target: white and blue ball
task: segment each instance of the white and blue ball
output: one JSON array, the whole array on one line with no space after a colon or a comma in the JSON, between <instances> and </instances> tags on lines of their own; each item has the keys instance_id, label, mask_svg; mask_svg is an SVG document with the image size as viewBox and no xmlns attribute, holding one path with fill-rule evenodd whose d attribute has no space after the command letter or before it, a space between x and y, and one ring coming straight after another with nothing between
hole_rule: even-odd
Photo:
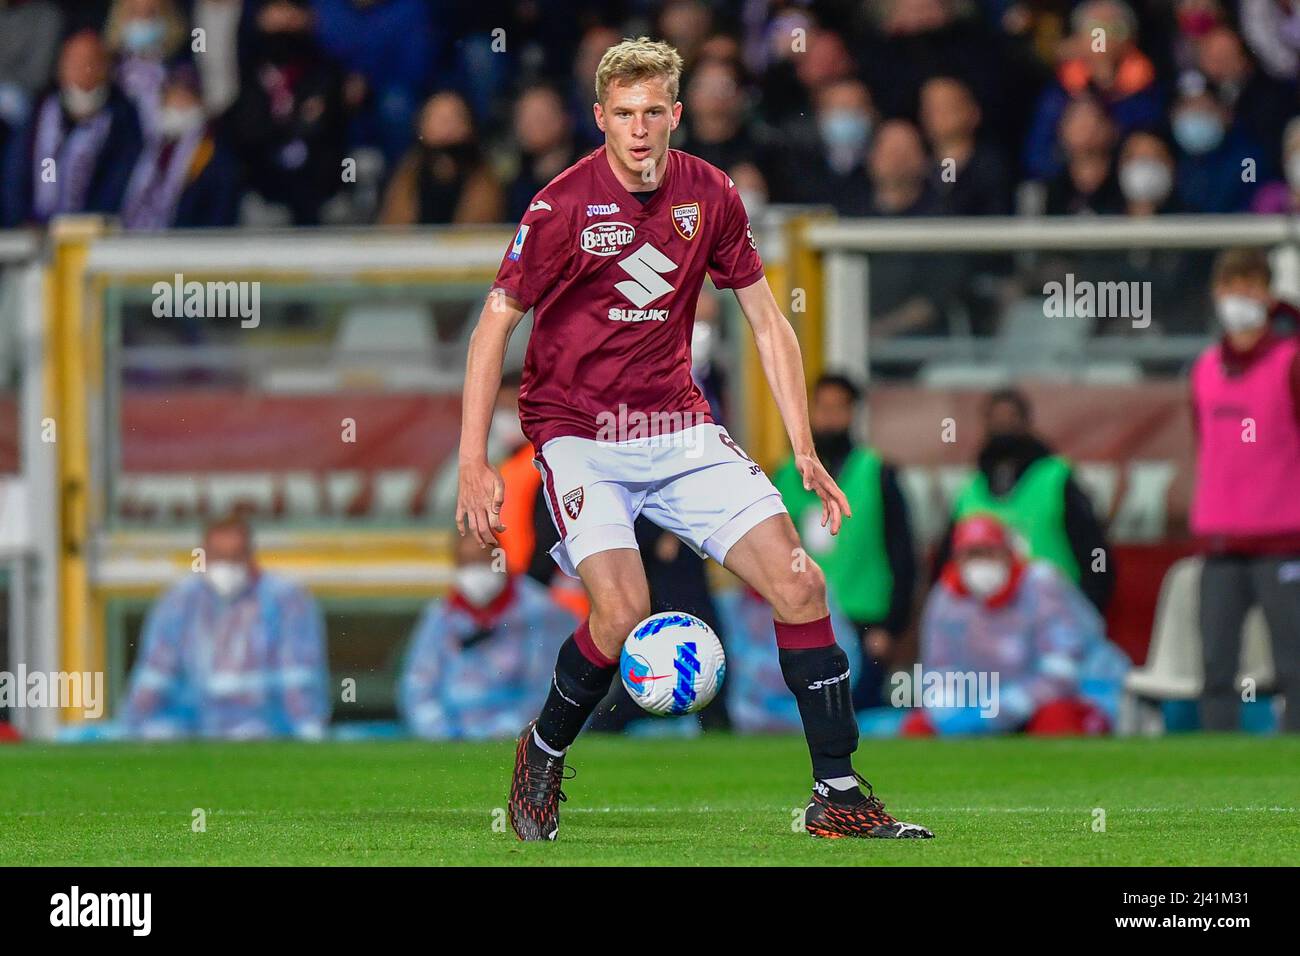
<instances>
[{"instance_id":1,"label":"white and blue ball","mask_svg":"<svg viewBox=\"0 0 1300 956\"><path fill-rule=\"evenodd\" d=\"M646 711L659 716L687 714L700 710L713 700L722 685L726 667L722 644L707 623L692 615L677 611L655 613L639 623L626 640L620 658L620 675L629 695Z\"/></svg>"}]
</instances>

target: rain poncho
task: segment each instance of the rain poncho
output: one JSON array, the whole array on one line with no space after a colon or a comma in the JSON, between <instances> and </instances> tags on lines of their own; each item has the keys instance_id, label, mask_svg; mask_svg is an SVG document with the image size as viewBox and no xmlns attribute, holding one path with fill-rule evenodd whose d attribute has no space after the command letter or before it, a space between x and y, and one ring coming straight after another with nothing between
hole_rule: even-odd
<instances>
[{"instance_id":1,"label":"rain poncho","mask_svg":"<svg viewBox=\"0 0 1300 956\"><path fill-rule=\"evenodd\" d=\"M328 676L323 620L319 606L306 590L284 579L262 572L234 599L221 598L198 573L171 588L149 613L123 716L127 736L158 738L193 736L228 739L251 739L287 736L311 739L322 737L329 717Z\"/></svg>"},{"instance_id":2,"label":"rain poncho","mask_svg":"<svg viewBox=\"0 0 1300 956\"><path fill-rule=\"evenodd\" d=\"M429 739L484 739L514 737L539 711L546 698L559 648L580 622L553 601L545 587L523 575L512 577L505 591L482 612L453 595L430 603L420 618L402 671L398 704L403 719L414 734Z\"/></svg>"}]
</instances>

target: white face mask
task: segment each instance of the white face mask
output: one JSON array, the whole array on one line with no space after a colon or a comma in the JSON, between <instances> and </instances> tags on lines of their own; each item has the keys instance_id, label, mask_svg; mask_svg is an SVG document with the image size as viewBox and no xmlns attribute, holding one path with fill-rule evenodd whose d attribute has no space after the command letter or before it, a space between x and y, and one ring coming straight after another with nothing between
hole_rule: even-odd
<instances>
[{"instance_id":1,"label":"white face mask","mask_svg":"<svg viewBox=\"0 0 1300 956\"><path fill-rule=\"evenodd\" d=\"M1170 169L1158 160L1142 158L1132 160L1122 165L1119 172L1119 181L1122 193L1127 200L1134 202L1146 202L1159 203L1169 196L1172 186L1172 175Z\"/></svg>"},{"instance_id":2,"label":"white face mask","mask_svg":"<svg viewBox=\"0 0 1300 956\"><path fill-rule=\"evenodd\" d=\"M202 108L198 107L187 108L163 107L159 112L157 118L157 127L159 134L168 139L178 139L201 127L204 122L204 114Z\"/></svg>"},{"instance_id":3,"label":"white face mask","mask_svg":"<svg viewBox=\"0 0 1300 956\"><path fill-rule=\"evenodd\" d=\"M476 607L484 607L500 594L506 585L507 573L494 571L490 565L478 563L458 567L455 573L454 587L468 602Z\"/></svg>"},{"instance_id":4,"label":"white face mask","mask_svg":"<svg viewBox=\"0 0 1300 956\"><path fill-rule=\"evenodd\" d=\"M246 565L238 562L214 561L208 567L206 572L208 583L218 595L227 599L236 595L244 589L249 579L249 573Z\"/></svg>"},{"instance_id":5,"label":"white face mask","mask_svg":"<svg viewBox=\"0 0 1300 956\"><path fill-rule=\"evenodd\" d=\"M697 322L693 325L691 344L691 358L693 368L706 369L711 359L712 350L713 330L711 325L706 322Z\"/></svg>"},{"instance_id":6,"label":"white face mask","mask_svg":"<svg viewBox=\"0 0 1300 956\"><path fill-rule=\"evenodd\" d=\"M1227 294L1216 299L1216 311L1220 322L1227 332L1232 333L1251 331L1263 326L1267 319L1267 307L1263 302L1247 296L1235 294Z\"/></svg>"},{"instance_id":7,"label":"white face mask","mask_svg":"<svg viewBox=\"0 0 1300 956\"><path fill-rule=\"evenodd\" d=\"M69 114L79 121L86 119L99 111L106 103L109 91L106 84L102 84L93 90L87 91L74 86L65 87L62 91L62 97L63 103Z\"/></svg>"},{"instance_id":8,"label":"white face mask","mask_svg":"<svg viewBox=\"0 0 1300 956\"><path fill-rule=\"evenodd\" d=\"M979 598L984 599L996 594L1004 588L1009 578L1010 570L1005 563L997 559L981 558L972 558L960 564L960 576L963 584L969 592Z\"/></svg>"}]
</instances>

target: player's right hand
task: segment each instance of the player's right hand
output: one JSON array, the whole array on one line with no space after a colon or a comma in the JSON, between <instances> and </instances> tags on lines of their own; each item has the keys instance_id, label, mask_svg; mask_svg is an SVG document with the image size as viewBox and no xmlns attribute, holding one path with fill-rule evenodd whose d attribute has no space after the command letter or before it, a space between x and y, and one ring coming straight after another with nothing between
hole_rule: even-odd
<instances>
[{"instance_id":1,"label":"player's right hand","mask_svg":"<svg viewBox=\"0 0 1300 956\"><path fill-rule=\"evenodd\" d=\"M494 548L498 543L495 534L506 530L500 519L500 513L504 500L504 480L497 469L485 461L472 464L462 464L459 473L456 524L461 537L471 530L483 548Z\"/></svg>"}]
</instances>

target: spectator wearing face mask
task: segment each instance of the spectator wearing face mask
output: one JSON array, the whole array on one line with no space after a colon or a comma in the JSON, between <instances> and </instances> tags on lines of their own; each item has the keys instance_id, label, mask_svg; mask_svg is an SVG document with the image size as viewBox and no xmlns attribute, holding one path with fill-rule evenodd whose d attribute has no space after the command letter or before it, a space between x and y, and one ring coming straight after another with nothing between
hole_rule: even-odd
<instances>
[{"instance_id":1,"label":"spectator wearing face mask","mask_svg":"<svg viewBox=\"0 0 1300 956\"><path fill-rule=\"evenodd\" d=\"M1072 34L1061 44L1061 57L1055 82L1041 94L1026 143L1024 165L1031 177L1047 180L1058 174L1067 160L1058 148L1057 132L1069 104L1084 98L1099 104L1121 136L1135 129L1157 127L1163 120L1165 103L1153 64L1138 47L1138 21L1131 8L1119 0L1089 0L1076 6L1071 15Z\"/></svg>"},{"instance_id":2,"label":"spectator wearing face mask","mask_svg":"<svg viewBox=\"0 0 1300 956\"><path fill-rule=\"evenodd\" d=\"M1197 47L1197 69L1203 75L1221 103L1231 112L1233 123L1241 128L1271 161L1280 155L1282 130L1298 106L1296 83L1278 81L1256 67L1237 32L1227 26L1219 26L1207 33Z\"/></svg>"},{"instance_id":3,"label":"spectator wearing face mask","mask_svg":"<svg viewBox=\"0 0 1300 956\"><path fill-rule=\"evenodd\" d=\"M1008 215L1011 211L1009 176L1004 156L994 143L979 136L982 119L980 107L966 84L952 77L939 76L926 81L920 92L920 120L932 157L931 185L948 215Z\"/></svg>"},{"instance_id":4,"label":"spectator wearing face mask","mask_svg":"<svg viewBox=\"0 0 1300 956\"><path fill-rule=\"evenodd\" d=\"M1089 601L1104 615L1114 587L1114 561L1089 498L1076 483L1071 464L1031 432L1032 412L1028 399L1015 389L992 392L984 406L985 441L977 457L977 471L954 499L952 522L941 539L932 577L939 578L951 558L955 525L972 514L992 515L1025 540L1027 556L1053 564L1071 583L1078 585Z\"/></svg>"},{"instance_id":5,"label":"spectator wearing face mask","mask_svg":"<svg viewBox=\"0 0 1300 956\"><path fill-rule=\"evenodd\" d=\"M1251 205L1251 212L1263 214L1286 214L1300 212L1300 115L1289 121L1284 128L1282 141L1283 179L1264 183L1256 193Z\"/></svg>"},{"instance_id":6,"label":"spectator wearing face mask","mask_svg":"<svg viewBox=\"0 0 1300 956\"><path fill-rule=\"evenodd\" d=\"M123 225L129 230L152 230L194 227L231 227L237 222L239 195L239 170L236 162L207 122L198 87L198 76L191 66L178 67L164 88L156 121L126 191L122 212Z\"/></svg>"},{"instance_id":7,"label":"spectator wearing face mask","mask_svg":"<svg viewBox=\"0 0 1300 956\"><path fill-rule=\"evenodd\" d=\"M341 189L345 134L345 119L342 72L323 52L313 33L314 15L308 0L267 0L253 11L250 6L248 38L242 55L238 99L222 118L222 129L243 164L249 185L265 202L284 205L294 226L319 224L322 206Z\"/></svg>"},{"instance_id":8,"label":"spectator wearing face mask","mask_svg":"<svg viewBox=\"0 0 1300 956\"><path fill-rule=\"evenodd\" d=\"M408 153L397 168L384 196L379 222L384 225L492 223L503 221L505 197L501 186L482 153L467 102L459 93L447 91L433 95L424 106L419 119L419 144Z\"/></svg>"},{"instance_id":9,"label":"spectator wearing face mask","mask_svg":"<svg viewBox=\"0 0 1300 956\"><path fill-rule=\"evenodd\" d=\"M1119 187L1123 197L1125 214L1135 218L1183 211L1181 205L1174 193L1175 166L1173 156L1167 144L1156 134L1145 131L1137 131L1128 136L1120 151L1118 178Z\"/></svg>"},{"instance_id":10,"label":"spectator wearing face mask","mask_svg":"<svg viewBox=\"0 0 1300 956\"><path fill-rule=\"evenodd\" d=\"M1176 188L1180 200L1189 212L1202 213L1247 212L1258 183L1275 175L1275 161L1242 126L1234 121L1232 110L1220 99L1199 74L1186 74L1180 82L1182 92L1172 111L1172 128L1177 151L1177 171ZM1255 176L1249 179L1243 175L1245 160L1254 162Z\"/></svg>"},{"instance_id":11,"label":"spectator wearing face mask","mask_svg":"<svg viewBox=\"0 0 1300 956\"><path fill-rule=\"evenodd\" d=\"M1049 562L1025 560L1015 549L1008 529L992 515L968 515L954 527L952 555L931 592L922 617L920 643L921 674L945 675L944 686L959 686L948 674L985 676L988 699L940 699L935 707L925 696L925 682L913 689L913 706L925 705L909 713L902 725L904 735L969 735L1023 732L1034 734L1100 734L1115 724L1123 678L1130 665L1124 654L1106 639L1102 618L1081 593Z\"/></svg>"},{"instance_id":12,"label":"spectator wearing face mask","mask_svg":"<svg viewBox=\"0 0 1300 956\"><path fill-rule=\"evenodd\" d=\"M141 127L134 107L110 80L108 55L98 35L87 30L67 38L60 53L56 88L40 99L23 128L9 138L3 180L3 211L0 222L11 226L46 223L55 215L77 213L116 214L141 148Z\"/></svg>"},{"instance_id":13,"label":"spectator wearing face mask","mask_svg":"<svg viewBox=\"0 0 1300 956\"><path fill-rule=\"evenodd\" d=\"M1300 493L1300 339L1280 336L1274 328L1281 311L1295 312L1270 295L1271 272L1266 254L1261 250L1235 249L1221 253L1214 265L1212 288L1223 337L1204 351L1191 370L1191 391L1196 453L1196 480L1189 524L1205 552L1199 602L1205 681L1200 711L1204 730L1238 730L1240 698L1235 682L1244 619L1253 605L1261 606L1270 632L1278 692L1287 698L1283 727L1287 732L1300 732Z\"/></svg>"},{"instance_id":14,"label":"spectator wearing face mask","mask_svg":"<svg viewBox=\"0 0 1300 956\"><path fill-rule=\"evenodd\" d=\"M187 48L188 32L187 25L174 0L114 0L104 31L106 47L115 58L114 80L136 107L146 134L154 129L161 103L162 91L168 75L170 61Z\"/></svg>"},{"instance_id":15,"label":"spectator wearing face mask","mask_svg":"<svg viewBox=\"0 0 1300 956\"><path fill-rule=\"evenodd\" d=\"M493 553L484 551L472 536L455 536L456 573L448 596L430 602L419 620L403 665L399 689L399 712L411 733L426 739L503 739L516 736L544 702L556 652L580 621L552 601L546 589L525 575L512 574Z\"/></svg>"},{"instance_id":16,"label":"spectator wearing face mask","mask_svg":"<svg viewBox=\"0 0 1300 956\"><path fill-rule=\"evenodd\" d=\"M1101 105L1090 99L1080 99L1071 103L1061 116L1060 143L1064 159L1063 169L1047 184L1046 212L1051 215L1103 214L1117 214L1122 211L1123 199L1117 173L1115 152L1117 129Z\"/></svg>"},{"instance_id":17,"label":"spectator wearing face mask","mask_svg":"<svg viewBox=\"0 0 1300 956\"><path fill-rule=\"evenodd\" d=\"M824 373L814 385L809 420L818 457L847 496L853 516L834 537L822 525L821 500L805 487L792 458L775 473L774 482L798 530L805 548L824 570L832 596L858 631L864 654L863 667L854 685L854 705L860 709L880 705L885 668L893 659L897 644L911 623L916 580L915 546L908 509L895 470L873 448L855 443L852 430L862 392L847 376Z\"/></svg>"},{"instance_id":18,"label":"spectator wearing face mask","mask_svg":"<svg viewBox=\"0 0 1300 956\"><path fill-rule=\"evenodd\" d=\"M150 739L193 737L225 739L258 739L276 737L316 739L324 735L330 712L326 647L321 609L303 588L257 567L250 528L241 518L225 518L208 527L204 539L205 570L193 572L172 588L150 610L132 675L123 717L127 735Z\"/></svg>"},{"instance_id":19,"label":"spectator wearing face mask","mask_svg":"<svg viewBox=\"0 0 1300 956\"><path fill-rule=\"evenodd\" d=\"M816 93L816 152L810 155L804 147L795 145L783 155L783 171L771 180L774 201L825 205L831 206L842 216L861 216L869 213L871 206L871 182L866 167L875 118L870 92L864 84L855 79L844 79L829 83Z\"/></svg>"}]
</instances>

